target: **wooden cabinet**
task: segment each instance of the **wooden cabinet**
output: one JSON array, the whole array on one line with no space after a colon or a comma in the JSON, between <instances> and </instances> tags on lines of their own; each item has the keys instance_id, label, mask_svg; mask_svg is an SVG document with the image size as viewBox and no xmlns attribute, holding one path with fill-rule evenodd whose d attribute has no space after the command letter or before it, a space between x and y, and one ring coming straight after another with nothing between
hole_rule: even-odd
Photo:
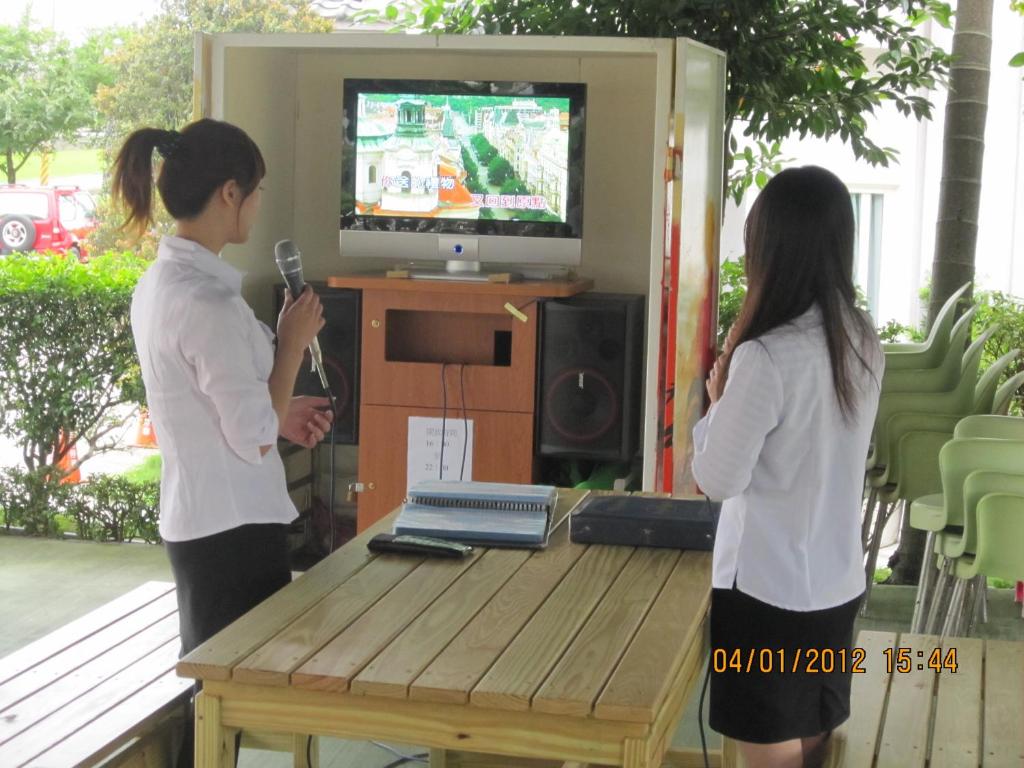
<instances>
[{"instance_id":1,"label":"wooden cabinet","mask_svg":"<svg viewBox=\"0 0 1024 768\"><path fill-rule=\"evenodd\" d=\"M358 495L357 524L360 531L393 511L405 496L407 484L408 419L414 416L442 418L442 409L413 408L372 405L363 405L361 409L362 430L359 451L359 480L364 488ZM471 460L473 480L530 483L533 478L533 413L468 410L465 417L473 422L474 450ZM458 454L444 457L445 465L458 476L462 456ZM462 419L461 411L449 408L448 419L454 421Z\"/></svg>"},{"instance_id":2,"label":"wooden cabinet","mask_svg":"<svg viewBox=\"0 0 1024 768\"><path fill-rule=\"evenodd\" d=\"M473 422L472 476L466 480L530 483L534 477L534 410L536 379L538 298L571 296L592 287L590 281L509 284L418 281L370 277L349 276L328 278L328 286L363 289L360 373L361 384L359 461L358 530L363 530L393 510L407 491L408 429L410 417L448 418L456 422L464 417ZM459 476L461 457L446 457L444 463Z\"/></svg>"}]
</instances>

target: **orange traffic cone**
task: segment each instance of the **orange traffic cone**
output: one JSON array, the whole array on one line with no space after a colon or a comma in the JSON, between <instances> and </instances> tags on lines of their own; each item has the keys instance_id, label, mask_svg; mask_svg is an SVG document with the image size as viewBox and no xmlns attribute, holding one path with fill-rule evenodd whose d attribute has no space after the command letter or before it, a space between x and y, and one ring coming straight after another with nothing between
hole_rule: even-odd
<instances>
[{"instance_id":1,"label":"orange traffic cone","mask_svg":"<svg viewBox=\"0 0 1024 768\"><path fill-rule=\"evenodd\" d=\"M146 409L141 409L138 418L136 435L134 443L135 447L153 448L157 446L157 441L155 431L150 420Z\"/></svg>"},{"instance_id":2,"label":"orange traffic cone","mask_svg":"<svg viewBox=\"0 0 1024 768\"><path fill-rule=\"evenodd\" d=\"M68 439L66 435L62 430L58 439L58 452L66 448L62 457L57 463L58 468L62 471L61 483L75 484L81 481L81 474L80 469L76 466L78 461L76 445L72 443L68 447Z\"/></svg>"}]
</instances>

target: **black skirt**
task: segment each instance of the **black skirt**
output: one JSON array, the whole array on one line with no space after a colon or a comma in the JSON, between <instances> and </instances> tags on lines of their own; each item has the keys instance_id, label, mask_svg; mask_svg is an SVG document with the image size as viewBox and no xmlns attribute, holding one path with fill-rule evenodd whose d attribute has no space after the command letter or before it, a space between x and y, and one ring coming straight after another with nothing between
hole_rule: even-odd
<instances>
[{"instance_id":1,"label":"black skirt","mask_svg":"<svg viewBox=\"0 0 1024 768\"><path fill-rule=\"evenodd\" d=\"M202 538L185 541L164 543L174 576L178 606L182 656L188 653L291 581L291 574L288 561L287 524L248 524Z\"/></svg>"},{"instance_id":2,"label":"black skirt","mask_svg":"<svg viewBox=\"0 0 1024 768\"><path fill-rule=\"evenodd\" d=\"M734 740L766 744L811 737L834 729L849 717L851 674L859 660L853 649L854 622L862 596L840 606L818 611L792 611L772 606L734 589L713 589L710 620L711 669L709 723L714 730Z\"/></svg>"}]
</instances>

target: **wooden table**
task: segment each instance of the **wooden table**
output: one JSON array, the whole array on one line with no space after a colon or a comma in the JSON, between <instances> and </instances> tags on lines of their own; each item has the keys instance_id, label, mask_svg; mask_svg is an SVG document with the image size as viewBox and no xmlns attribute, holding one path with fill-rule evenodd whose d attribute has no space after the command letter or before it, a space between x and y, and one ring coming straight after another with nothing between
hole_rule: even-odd
<instances>
[{"instance_id":1,"label":"wooden table","mask_svg":"<svg viewBox=\"0 0 1024 768\"><path fill-rule=\"evenodd\" d=\"M864 650L863 674L853 674L850 719L836 731L831 764L834 768L911 768L929 766L933 768L1024 767L1024 643L1020 642L861 631L855 646ZM944 663L955 657L956 668L940 665L940 671L929 670L928 662L936 648L940 649L938 660ZM896 666L901 649L906 649L901 666Z\"/></svg>"},{"instance_id":2,"label":"wooden table","mask_svg":"<svg viewBox=\"0 0 1024 768\"><path fill-rule=\"evenodd\" d=\"M550 546L542 551L478 548L465 562L368 553L367 538L391 527L388 516L180 661L178 674L203 680L204 690L196 702L197 766L230 765L237 729L396 741L430 747L432 765L445 765L450 751L641 768L658 766L699 674L706 650L705 623L710 597L710 553L572 544L565 515L584 495L578 491L561 492Z\"/></svg>"}]
</instances>

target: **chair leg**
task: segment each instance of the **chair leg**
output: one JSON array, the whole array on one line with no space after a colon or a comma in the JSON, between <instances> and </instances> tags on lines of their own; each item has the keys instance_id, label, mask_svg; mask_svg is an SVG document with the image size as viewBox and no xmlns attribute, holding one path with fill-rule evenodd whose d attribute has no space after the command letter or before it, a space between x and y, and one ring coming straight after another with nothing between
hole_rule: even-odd
<instances>
[{"instance_id":1,"label":"chair leg","mask_svg":"<svg viewBox=\"0 0 1024 768\"><path fill-rule=\"evenodd\" d=\"M923 634L936 634L941 615L941 609L946 598L946 592L952 581L952 560L942 563L937 579L933 594L922 629Z\"/></svg>"},{"instance_id":2,"label":"chair leg","mask_svg":"<svg viewBox=\"0 0 1024 768\"><path fill-rule=\"evenodd\" d=\"M963 579L957 579L955 584L947 613L940 634L940 638L954 635L959 624L960 616L963 607L967 584L967 580Z\"/></svg>"},{"instance_id":3,"label":"chair leg","mask_svg":"<svg viewBox=\"0 0 1024 768\"><path fill-rule=\"evenodd\" d=\"M861 535L862 543L862 548L866 550L868 546L871 524L875 506L877 499L877 489L872 487L869 493L866 507L863 514Z\"/></svg>"},{"instance_id":4,"label":"chair leg","mask_svg":"<svg viewBox=\"0 0 1024 768\"><path fill-rule=\"evenodd\" d=\"M873 532L871 536L870 545L865 566L865 592L860 611L861 616L866 615L869 600L874 581L874 573L883 529L888 519L888 512L892 505L883 501L879 503Z\"/></svg>"},{"instance_id":5,"label":"chair leg","mask_svg":"<svg viewBox=\"0 0 1024 768\"><path fill-rule=\"evenodd\" d=\"M957 614L953 617L953 624L950 628L949 635L956 637L966 637L971 620L971 612L974 607L976 594L976 577L965 582L961 603L961 607Z\"/></svg>"},{"instance_id":6,"label":"chair leg","mask_svg":"<svg viewBox=\"0 0 1024 768\"><path fill-rule=\"evenodd\" d=\"M935 532L930 530L927 535L920 573L911 626L911 632L918 633L922 631L922 624L927 612L928 601L931 600L938 574L938 568L933 566L934 556L933 552Z\"/></svg>"},{"instance_id":7,"label":"chair leg","mask_svg":"<svg viewBox=\"0 0 1024 768\"><path fill-rule=\"evenodd\" d=\"M969 637L973 635L981 616L986 597L987 587L987 578L983 575L979 574L974 585L974 597L969 614L965 635Z\"/></svg>"}]
</instances>

